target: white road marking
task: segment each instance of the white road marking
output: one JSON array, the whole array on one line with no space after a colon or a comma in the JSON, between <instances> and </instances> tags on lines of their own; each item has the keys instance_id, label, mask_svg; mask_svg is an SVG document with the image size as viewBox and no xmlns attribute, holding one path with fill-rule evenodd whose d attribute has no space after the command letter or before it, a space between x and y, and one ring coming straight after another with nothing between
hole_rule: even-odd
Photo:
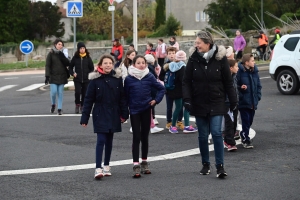
<instances>
[{"instance_id":1,"label":"white road marking","mask_svg":"<svg viewBox=\"0 0 300 200\"><path fill-rule=\"evenodd\" d=\"M39 173L56 172L71 171L76 170L91 169L95 168L95 163L90 163L92 164L73 165L69 166L52 167L44 168L26 169L14 170L10 170L0 171L0 176L15 175L28 174ZM199 148L196 148L188 150L167 154L150 157L148 157L148 161L153 161L168 160L173 159L195 155L199 154ZM15 115L13 116L0 116L0 118L10 118L31 117L51 117L55 115ZM116 166L132 164L132 159L125 159L127 160L113 161L110 162L110 166ZM255 136L256 132L252 129L250 129L250 131L249 135L252 140ZM209 145L209 151L213 151L214 149L213 144ZM72 114L69 114L65 115L61 115L64 116L79 116L81 115ZM161 115L156 115L157 118L164 118L167 116ZM241 144L241 140L236 140L237 145ZM194 117L189 121L195 121Z\"/></svg>"},{"instance_id":2,"label":"white road marking","mask_svg":"<svg viewBox=\"0 0 300 200\"><path fill-rule=\"evenodd\" d=\"M29 78L41 78L41 77L45 78L45 76L32 76Z\"/></svg>"},{"instance_id":3,"label":"white road marking","mask_svg":"<svg viewBox=\"0 0 300 200\"><path fill-rule=\"evenodd\" d=\"M17 90L18 91L30 91L38 88L46 84L42 83L38 83L40 84L33 84L24 88Z\"/></svg>"},{"instance_id":4,"label":"white road marking","mask_svg":"<svg viewBox=\"0 0 300 200\"><path fill-rule=\"evenodd\" d=\"M20 77L9 77L7 78L3 78L6 79L18 79Z\"/></svg>"},{"instance_id":5,"label":"white road marking","mask_svg":"<svg viewBox=\"0 0 300 200\"><path fill-rule=\"evenodd\" d=\"M262 77L259 79L268 79L272 77L270 77Z\"/></svg>"},{"instance_id":6,"label":"white road marking","mask_svg":"<svg viewBox=\"0 0 300 200\"><path fill-rule=\"evenodd\" d=\"M18 85L5 85L7 86L0 87L0 92L2 92L3 91L14 87Z\"/></svg>"}]
</instances>

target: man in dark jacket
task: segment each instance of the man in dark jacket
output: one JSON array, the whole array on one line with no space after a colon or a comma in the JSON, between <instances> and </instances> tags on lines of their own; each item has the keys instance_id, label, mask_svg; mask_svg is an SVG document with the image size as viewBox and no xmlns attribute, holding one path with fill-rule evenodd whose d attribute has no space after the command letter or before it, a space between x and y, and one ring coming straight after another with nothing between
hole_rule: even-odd
<instances>
[{"instance_id":1,"label":"man in dark jacket","mask_svg":"<svg viewBox=\"0 0 300 200\"><path fill-rule=\"evenodd\" d=\"M210 164L209 155L208 136L211 133L213 139L217 172L217 177L222 178L228 175L227 174L224 169L224 147L221 129L223 115L227 113L225 102L226 94L228 95L231 111L235 109L237 104L236 94L233 85L231 74L226 56L226 50L224 46L218 46L214 44L212 36L209 32L201 31L197 33L196 44L196 49L189 59L186 68L183 81L183 99L185 108L190 111L190 114L195 116L199 134L198 138L199 142L199 147L201 154L203 167L199 174L206 175L210 173Z\"/></svg>"},{"instance_id":2,"label":"man in dark jacket","mask_svg":"<svg viewBox=\"0 0 300 200\"><path fill-rule=\"evenodd\" d=\"M240 135L244 148L253 148L252 142L249 137L249 129L253 122L253 120L258 103L261 99L261 90L262 86L261 85L257 67L256 68L253 55L249 54L245 54L242 58L242 62L239 65L239 69L237 75L237 87L239 91L239 104L238 106L242 122L242 130L240 133Z\"/></svg>"}]
</instances>

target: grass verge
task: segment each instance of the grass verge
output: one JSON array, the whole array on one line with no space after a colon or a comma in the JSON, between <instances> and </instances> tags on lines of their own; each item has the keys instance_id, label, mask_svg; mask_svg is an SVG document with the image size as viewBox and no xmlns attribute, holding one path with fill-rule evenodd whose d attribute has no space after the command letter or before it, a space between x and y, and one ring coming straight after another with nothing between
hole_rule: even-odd
<instances>
[{"instance_id":1,"label":"grass verge","mask_svg":"<svg viewBox=\"0 0 300 200\"><path fill-rule=\"evenodd\" d=\"M26 68L26 62L9 63L1 64L0 65L0 70L11 70L20 69L37 68L44 68L45 66L45 61L28 61L28 65Z\"/></svg>"}]
</instances>

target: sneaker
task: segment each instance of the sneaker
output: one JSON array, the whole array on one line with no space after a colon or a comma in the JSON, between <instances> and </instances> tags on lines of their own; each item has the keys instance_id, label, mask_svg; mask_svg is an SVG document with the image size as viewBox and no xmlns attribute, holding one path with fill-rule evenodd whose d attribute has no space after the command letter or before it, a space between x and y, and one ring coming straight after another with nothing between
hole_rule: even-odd
<instances>
[{"instance_id":1,"label":"sneaker","mask_svg":"<svg viewBox=\"0 0 300 200\"><path fill-rule=\"evenodd\" d=\"M109 166L104 166L103 168L103 172L104 176L111 176L112 175L111 172L111 167Z\"/></svg>"},{"instance_id":2,"label":"sneaker","mask_svg":"<svg viewBox=\"0 0 300 200\"><path fill-rule=\"evenodd\" d=\"M170 122L166 124L166 129L170 129L170 128L172 124L171 122Z\"/></svg>"},{"instance_id":3,"label":"sneaker","mask_svg":"<svg viewBox=\"0 0 300 200\"><path fill-rule=\"evenodd\" d=\"M159 123L156 118L152 119L154 120L154 124L156 125L160 124Z\"/></svg>"},{"instance_id":4,"label":"sneaker","mask_svg":"<svg viewBox=\"0 0 300 200\"><path fill-rule=\"evenodd\" d=\"M140 178L141 176L141 169L140 165L134 165L133 168L133 178Z\"/></svg>"},{"instance_id":5,"label":"sneaker","mask_svg":"<svg viewBox=\"0 0 300 200\"><path fill-rule=\"evenodd\" d=\"M148 167L148 165L149 165L147 161L142 161L141 166L141 173L146 174L151 174L151 172Z\"/></svg>"},{"instance_id":6,"label":"sneaker","mask_svg":"<svg viewBox=\"0 0 300 200\"><path fill-rule=\"evenodd\" d=\"M54 104L55 105L51 105L50 113L54 113L56 105Z\"/></svg>"},{"instance_id":7,"label":"sneaker","mask_svg":"<svg viewBox=\"0 0 300 200\"><path fill-rule=\"evenodd\" d=\"M215 167L217 167L217 177L219 178L223 178L228 175L226 174L228 173L226 173L222 164L219 164Z\"/></svg>"},{"instance_id":8,"label":"sneaker","mask_svg":"<svg viewBox=\"0 0 300 200\"><path fill-rule=\"evenodd\" d=\"M80 104L76 104L75 107L75 114L79 114Z\"/></svg>"},{"instance_id":9,"label":"sneaker","mask_svg":"<svg viewBox=\"0 0 300 200\"><path fill-rule=\"evenodd\" d=\"M254 147L251 142L250 140L249 142L243 143L243 147L247 149L253 149Z\"/></svg>"},{"instance_id":10,"label":"sneaker","mask_svg":"<svg viewBox=\"0 0 300 200\"><path fill-rule=\"evenodd\" d=\"M209 163L205 163L204 162L203 167L200 172L201 175L208 175L210 172L210 164Z\"/></svg>"},{"instance_id":11,"label":"sneaker","mask_svg":"<svg viewBox=\"0 0 300 200\"><path fill-rule=\"evenodd\" d=\"M128 121L128 120L127 120L122 123L126 123L127 125Z\"/></svg>"},{"instance_id":12,"label":"sneaker","mask_svg":"<svg viewBox=\"0 0 300 200\"><path fill-rule=\"evenodd\" d=\"M169 131L169 132L174 134L178 133L177 127L175 126L170 126Z\"/></svg>"},{"instance_id":13,"label":"sneaker","mask_svg":"<svg viewBox=\"0 0 300 200\"><path fill-rule=\"evenodd\" d=\"M103 171L103 169L101 168L96 168L94 178L96 179L100 179L104 176Z\"/></svg>"},{"instance_id":14,"label":"sneaker","mask_svg":"<svg viewBox=\"0 0 300 200\"><path fill-rule=\"evenodd\" d=\"M234 145L228 145L227 150L230 152L238 150L236 149L238 148Z\"/></svg>"},{"instance_id":15,"label":"sneaker","mask_svg":"<svg viewBox=\"0 0 300 200\"><path fill-rule=\"evenodd\" d=\"M236 140L240 139L239 131L240 132L238 129L235 133L234 138Z\"/></svg>"},{"instance_id":16,"label":"sneaker","mask_svg":"<svg viewBox=\"0 0 300 200\"><path fill-rule=\"evenodd\" d=\"M57 113L58 115L62 115L62 109L58 109Z\"/></svg>"},{"instance_id":17,"label":"sneaker","mask_svg":"<svg viewBox=\"0 0 300 200\"><path fill-rule=\"evenodd\" d=\"M189 126L184 127L184 128L183 132L186 133L190 133L198 131L197 128L195 128L191 125Z\"/></svg>"},{"instance_id":18,"label":"sneaker","mask_svg":"<svg viewBox=\"0 0 300 200\"><path fill-rule=\"evenodd\" d=\"M185 126L184 128L184 125L182 121L178 121L176 125L177 128L181 130L184 130Z\"/></svg>"},{"instance_id":19,"label":"sneaker","mask_svg":"<svg viewBox=\"0 0 300 200\"><path fill-rule=\"evenodd\" d=\"M150 129L151 134L152 133L156 133L164 130L163 128L160 128L156 126Z\"/></svg>"}]
</instances>

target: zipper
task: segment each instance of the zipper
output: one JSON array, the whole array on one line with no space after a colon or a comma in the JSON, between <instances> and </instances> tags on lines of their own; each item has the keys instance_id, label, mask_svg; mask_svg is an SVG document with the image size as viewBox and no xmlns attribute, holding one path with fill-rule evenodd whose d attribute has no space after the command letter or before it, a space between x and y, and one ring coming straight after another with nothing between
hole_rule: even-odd
<instances>
[{"instance_id":1,"label":"zipper","mask_svg":"<svg viewBox=\"0 0 300 200\"><path fill-rule=\"evenodd\" d=\"M81 56L81 66L82 78L82 84L83 82L83 69L82 64L83 58Z\"/></svg>"}]
</instances>

